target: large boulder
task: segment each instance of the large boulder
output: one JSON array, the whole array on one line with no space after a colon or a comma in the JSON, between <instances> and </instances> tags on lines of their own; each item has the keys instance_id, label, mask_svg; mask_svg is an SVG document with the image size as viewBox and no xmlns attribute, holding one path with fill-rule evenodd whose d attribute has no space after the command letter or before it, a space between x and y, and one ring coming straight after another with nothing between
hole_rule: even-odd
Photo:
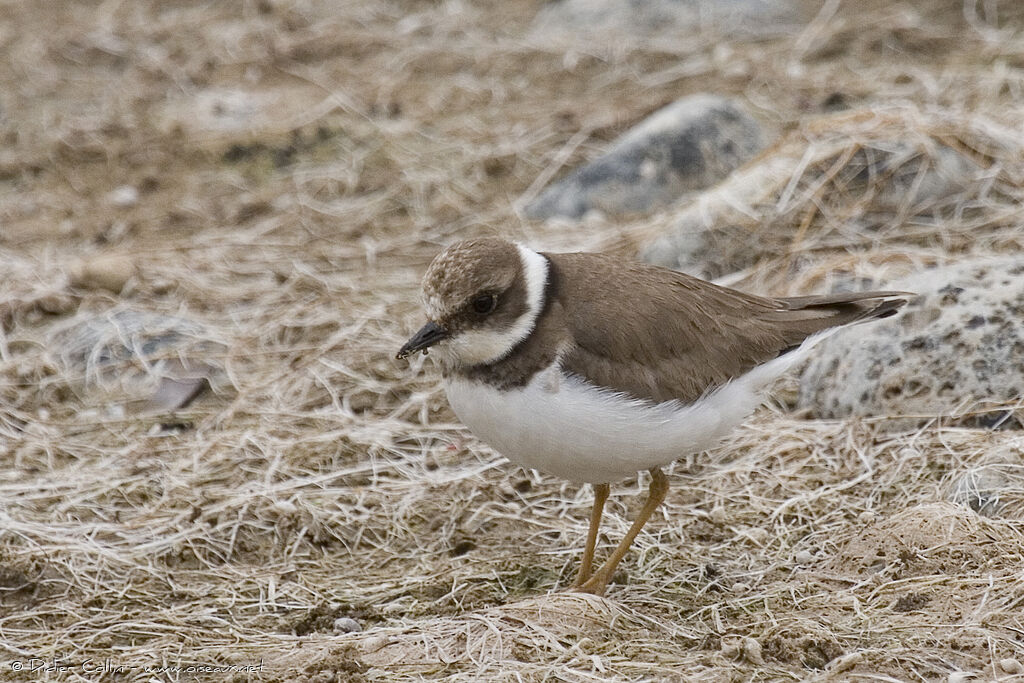
<instances>
[{"instance_id":1,"label":"large boulder","mask_svg":"<svg viewBox=\"0 0 1024 683\"><path fill-rule=\"evenodd\" d=\"M579 218L591 210L617 215L650 211L672 203L687 192L708 187L723 178L762 149L764 143L760 125L736 102L720 96L701 94L683 98L655 112L616 140L604 154L550 186L524 208L527 217L537 219L556 217Z\"/></svg>"},{"instance_id":2,"label":"large boulder","mask_svg":"<svg viewBox=\"0 0 1024 683\"><path fill-rule=\"evenodd\" d=\"M702 193L672 216L671 227L645 249L644 260L712 279L751 267L762 261L784 259L791 263L826 252L869 249L880 244L961 250L971 249L976 239L1005 229L1007 215L1016 210L1014 194L1020 182L1018 170L1024 162L1024 140L1019 131L973 114L969 116L945 112L925 112L913 107L896 107L856 111L810 120L713 188Z\"/></svg>"},{"instance_id":3,"label":"large boulder","mask_svg":"<svg viewBox=\"0 0 1024 683\"><path fill-rule=\"evenodd\" d=\"M958 415L965 423L981 426L1021 427L1024 411L1012 408L989 410L993 404L1024 400L1024 259L1013 257L993 260L977 259L924 271L890 284L892 288L918 293L902 316L849 329L823 342L801 374L798 404L816 417L833 418L852 416L911 416L925 420L933 416Z\"/></svg>"}]
</instances>

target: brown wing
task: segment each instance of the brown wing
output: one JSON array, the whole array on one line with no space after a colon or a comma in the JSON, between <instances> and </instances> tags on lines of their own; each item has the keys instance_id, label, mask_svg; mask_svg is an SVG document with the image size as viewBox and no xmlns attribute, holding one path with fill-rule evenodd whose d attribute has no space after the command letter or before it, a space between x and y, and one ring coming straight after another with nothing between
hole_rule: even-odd
<instances>
[{"instance_id":1,"label":"brown wing","mask_svg":"<svg viewBox=\"0 0 1024 683\"><path fill-rule=\"evenodd\" d=\"M660 402L673 399L691 403L710 388L718 386L795 347L814 332L863 319L890 315L907 302L903 293L878 292L783 299L764 298L729 289L672 270L634 262L624 262L605 254L544 254L551 260L554 295L562 303L573 344L563 358L563 368L593 382L641 398Z\"/></svg>"}]
</instances>

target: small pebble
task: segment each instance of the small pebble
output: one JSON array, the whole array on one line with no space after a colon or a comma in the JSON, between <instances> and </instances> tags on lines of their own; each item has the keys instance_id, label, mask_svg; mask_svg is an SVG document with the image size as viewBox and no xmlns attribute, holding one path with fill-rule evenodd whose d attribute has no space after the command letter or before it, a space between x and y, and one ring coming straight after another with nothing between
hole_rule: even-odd
<instances>
[{"instance_id":1,"label":"small pebble","mask_svg":"<svg viewBox=\"0 0 1024 683\"><path fill-rule=\"evenodd\" d=\"M861 523L867 524L871 523L875 521L875 514L871 511L865 510L859 514L858 518Z\"/></svg>"},{"instance_id":2,"label":"small pebble","mask_svg":"<svg viewBox=\"0 0 1024 683\"><path fill-rule=\"evenodd\" d=\"M70 282L73 287L94 290L105 290L118 295L124 288L129 279L135 274L135 263L126 256L118 254L106 254L96 256L90 259L79 262L70 269Z\"/></svg>"},{"instance_id":3,"label":"small pebble","mask_svg":"<svg viewBox=\"0 0 1024 683\"><path fill-rule=\"evenodd\" d=\"M742 649L744 658L749 662L756 665L760 665L764 663L761 644L755 639L751 637L744 637L742 643Z\"/></svg>"},{"instance_id":4,"label":"small pebble","mask_svg":"<svg viewBox=\"0 0 1024 683\"><path fill-rule=\"evenodd\" d=\"M381 635L366 638L361 644L361 649L363 653L370 653L378 651L385 647L389 644L388 638Z\"/></svg>"},{"instance_id":5,"label":"small pebble","mask_svg":"<svg viewBox=\"0 0 1024 683\"><path fill-rule=\"evenodd\" d=\"M795 555L795 559L796 563L803 565L809 564L814 561L814 555L810 552L806 550L801 550Z\"/></svg>"},{"instance_id":6,"label":"small pebble","mask_svg":"<svg viewBox=\"0 0 1024 683\"><path fill-rule=\"evenodd\" d=\"M757 527L752 527L747 529L746 534L751 541L758 545L763 545L768 540L769 532L763 528Z\"/></svg>"},{"instance_id":7,"label":"small pebble","mask_svg":"<svg viewBox=\"0 0 1024 683\"><path fill-rule=\"evenodd\" d=\"M346 633L361 632L362 628L359 622L349 617L338 617L333 624L333 630L338 633Z\"/></svg>"},{"instance_id":8,"label":"small pebble","mask_svg":"<svg viewBox=\"0 0 1024 683\"><path fill-rule=\"evenodd\" d=\"M837 658L830 662L827 668L830 673L841 673L853 668L864 659L863 654L859 652L854 652Z\"/></svg>"},{"instance_id":9,"label":"small pebble","mask_svg":"<svg viewBox=\"0 0 1024 683\"><path fill-rule=\"evenodd\" d=\"M743 645L742 641L734 638L723 638L721 642L721 651L722 656L730 660L739 658L743 651Z\"/></svg>"},{"instance_id":10,"label":"small pebble","mask_svg":"<svg viewBox=\"0 0 1024 683\"><path fill-rule=\"evenodd\" d=\"M54 293L54 294L45 295L36 300L36 307L44 313L51 315L61 315L70 313L74 311L77 304L74 298L67 295Z\"/></svg>"},{"instance_id":11,"label":"small pebble","mask_svg":"<svg viewBox=\"0 0 1024 683\"><path fill-rule=\"evenodd\" d=\"M125 185L119 187L107 194L108 201L113 205L120 208L128 208L137 204L139 197L139 193L137 189L130 185Z\"/></svg>"},{"instance_id":12,"label":"small pebble","mask_svg":"<svg viewBox=\"0 0 1024 683\"><path fill-rule=\"evenodd\" d=\"M286 500L279 500L274 503L273 507L276 512L283 514L290 514L296 512L298 508L294 503Z\"/></svg>"},{"instance_id":13,"label":"small pebble","mask_svg":"<svg viewBox=\"0 0 1024 683\"><path fill-rule=\"evenodd\" d=\"M1010 658L1006 658L999 661L999 668L1006 673L1011 674L1018 674L1024 672L1024 667L1018 659Z\"/></svg>"},{"instance_id":14,"label":"small pebble","mask_svg":"<svg viewBox=\"0 0 1024 683\"><path fill-rule=\"evenodd\" d=\"M731 588L733 592L741 594L749 591L751 587L747 584L742 582L738 582L733 584Z\"/></svg>"},{"instance_id":15,"label":"small pebble","mask_svg":"<svg viewBox=\"0 0 1024 683\"><path fill-rule=\"evenodd\" d=\"M1018 466L1012 463L990 463L990 464L972 468L963 473L954 483L947 499L956 504L965 506L983 515L996 516L1003 510L1001 495L1014 489L1015 483L1009 473L1015 470Z\"/></svg>"},{"instance_id":16,"label":"small pebble","mask_svg":"<svg viewBox=\"0 0 1024 683\"><path fill-rule=\"evenodd\" d=\"M712 522L716 524L724 524L727 520L727 514L725 508L717 504L710 512L709 516Z\"/></svg>"},{"instance_id":17,"label":"small pebble","mask_svg":"<svg viewBox=\"0 0 1024 683\"><path fill-rule=\"evenodd\" d=\"M173 290L176 284L173 280L167 279L155 279L150 283L150 287L154 294L163 295Z\"/></svg>"}]
</instances>

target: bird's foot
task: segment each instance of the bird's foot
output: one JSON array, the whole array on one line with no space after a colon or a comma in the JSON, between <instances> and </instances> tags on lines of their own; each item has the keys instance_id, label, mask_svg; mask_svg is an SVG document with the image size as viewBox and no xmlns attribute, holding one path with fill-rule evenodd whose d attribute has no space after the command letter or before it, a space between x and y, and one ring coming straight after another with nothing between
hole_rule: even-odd
<instances>
[{"instance_id":1,"label":"bird's foot","mask_svg":"<svg viewBox=\"0 0 1024 683\"><path fill-rule=\"evenodd\" d=\"M594 575L582 582L578 581L568 589L574 592L588 593L598 596L603 596L606 590L610 578L604 576L600 573Z\"/></svg>"}]
</instances>

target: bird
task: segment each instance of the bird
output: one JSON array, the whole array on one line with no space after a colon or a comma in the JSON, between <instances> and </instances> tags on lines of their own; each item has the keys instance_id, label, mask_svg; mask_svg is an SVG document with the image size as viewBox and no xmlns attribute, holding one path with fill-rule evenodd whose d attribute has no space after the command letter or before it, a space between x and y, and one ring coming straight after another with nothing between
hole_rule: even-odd
<instances>
[{"instance_id":1,"label":"bird","mask_svg":"<svg viewBox=\"0 0 1024 683\"><path fill-rule=\"evenodd\" d=\"M808 356L815 344L844 326L893 316L909 301L910 292L876 291L781 298L758 296L722 286L673 270L599 252L548 253L495 237L462 240L441 251L428 266L422 280L422 300L428 321L396 352L399 360L421 351L437 360L450 407L471 433L516 464L593 487L594 501L581 563L572 589L601 596L636 536L665 499L670 483L661 468L680 458L712 449L757 409L771 383ZM610 485L649 470L651 477L647 500L625 535L599 568L593 569L596 542Z\"/></svg>"}]
</instances>

